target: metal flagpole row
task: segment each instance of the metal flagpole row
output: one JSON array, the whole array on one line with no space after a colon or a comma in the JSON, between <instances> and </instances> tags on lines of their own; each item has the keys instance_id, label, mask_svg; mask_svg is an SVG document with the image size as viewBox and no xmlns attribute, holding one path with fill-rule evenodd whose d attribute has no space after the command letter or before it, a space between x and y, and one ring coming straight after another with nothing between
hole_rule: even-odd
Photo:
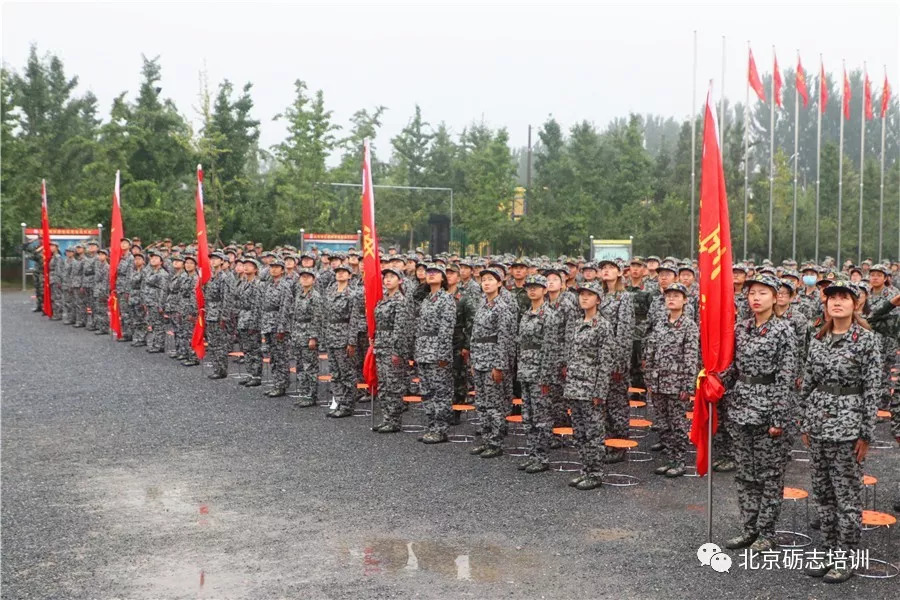
<instances>
[{"instance_id":1,"label":"metal flagpole row","mask_svg":"<svg viewBox=\"0 0 900 600\"><path fill-rule=\"evenodd\" d=\"M857 264L861 264L862 260L863 232L863 209L864 187L864 162L866 123L865 97L867 77L867 71L865 61L864 63L863 90L863 94L861 98L861 126L860 149L859 189L859 204L858 227L858 255Z\"/></svg>"},{"instance_id":2,"label":"metal flagpole row","mask_svg":"<svg viewBox=\"0 0 900 600\"><path fill-rule=\"evenodd\" d=\"M750 91L750 68L749 63L750 43L748 39L748 63L746 81L746 94L744 126L744 204L743 227L743 259L747 261L748 255L748 209L749 187L749 147L750 113L749 105Z\"/></svg>"},{"instance_id":3,"label":"metal flagpole row","mask_svg":"<svg viewBox=\"0 0 900 600\"><path fill-rule=\"evenodd\" d=\"M774 125L776 96L775 83L776 74L773 69L773 75L771 85L770 129L770 143L769 178L770 182L769 197L768 247L767 258L772 259L773 249L773 229L774 207ZM773 56L774 58L775 49L773 45Z\"/></svg>"},{"instance_id":4,"label":"metal flagpole row","mask_svg":"<svg viewBox=\"0 0 900 600\"><path fill-rule=\"evenodd\" d=\"M821 137L822 115L823 111L822 102L822 89L825 84L824 79L824 66L822 62L822 56L820 53L820 69L817 110L818 114L817 119L816 182L815 230L815 262L819 264L820 208L820 178L821 156Z\"/></svg>"},{"instance_id":5,"label":"metal flagpole row","mask_svg":"<svg viewBox=\"0 0 900 600\"><path fill-rule=\"evenodd\" d=\"M879 221L878 259L878 263L883 261L883 242L884 220L884 176L885 154L885 140L886 110L882 110L882 117L881 138L880 177ZM886 79L886 64L885 66L885 81ZM884 94L884 88L882 88L882 97Z\"/></svg>"},{"instance_id":6,"label":"metal flagpole row","mask_svg":"<svg viewBox=\"0 0 900 600\"><path fill-rule=\"evenodd\" d=\"M795 80L794 92L795 98L794 146L794 153L793 158L794 162L793 177L793 195L792 218L792 246L791 257L796 259L797 255L797 203L798 185L799 141L799 91L798 87L799 83ZM800 54L798 48L797 52L798 60L798 70L795 74L795 78L799 74Z\"/></svg>"},{"instance_id":7,"label":"metal flagpole row","mask_svg":"<svg viewBox=\"0 0 900 600\"><path fill-rule=\"evenodd\" d=\"M840 112L839 141L839 169L837 219L837 243L836 258L837 268L841 267L842 200L843 176L843 153L844 111L846 71L845 61L842 61L841 103Z\"/></svg>"},{"instance_id":8,"label":"metal flagpole row","mask_svg":"<svg viewBox=\"0 0 900 600\"><path fill-rule=\"evenodd\" d=\"M697 64L697 30L693 31L693 60L692 83L692 101L690 114L691 122L691 189L690 212L690 226L689 233L690 237L689 246L692 260L695 256L695 245L694 240L696 223L695 218L696 172L695 156L696 152L696 86Z\"/></svg>"}]
</instances>

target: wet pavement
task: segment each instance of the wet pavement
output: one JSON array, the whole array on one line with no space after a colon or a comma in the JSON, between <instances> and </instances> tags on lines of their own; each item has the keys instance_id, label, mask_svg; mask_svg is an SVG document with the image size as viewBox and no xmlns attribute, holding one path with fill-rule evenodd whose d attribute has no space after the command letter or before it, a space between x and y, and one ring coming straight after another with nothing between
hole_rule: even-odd
<instances>
[{"instance_id":1,"label":"wet pavement","mask_svg":"<svg viewBox=\"0 0 900 600\"><path fill-rule=\"evenodd\" d=\"M896 598L900 581L853 580L831 587L791 569L746 570L734 551L730 574L700 566L695 551L705 540L706 481L695 478L665 479L652 474L656 461L615 465L615 471L637 477L641 484L581 493L566 486L568 473L527 475L515 469L518 458L481 459L467 455L468 444L422 445L411 434L379 435L369 432L369 418L325 419L324 408L293 410L291 398L271 399L237 385L235 379L209 381L203 367L186 368L165 357L52 322L31 313L28 294L2 294L2 590L4 598L660 598ZM882 510L896 497L900 455L896 447L873 451L865 471L879 478L877 501ZM715 476L714 542L737 533L735 489L728 475ZM872 557L887 555L900 562L900 537L864 532ZM809 490L808 463L791 462L787 484ZM800 530L817 535L806 527L802 503L797 514ZM786 506L781 528L789 528L792 514ZM655 441L654 434L640 440L641 451ZM415 410L403 415L406 423L420 418ZM889 438L886 424L878 425L879 437Z\"/></svg>"}]
</instances>

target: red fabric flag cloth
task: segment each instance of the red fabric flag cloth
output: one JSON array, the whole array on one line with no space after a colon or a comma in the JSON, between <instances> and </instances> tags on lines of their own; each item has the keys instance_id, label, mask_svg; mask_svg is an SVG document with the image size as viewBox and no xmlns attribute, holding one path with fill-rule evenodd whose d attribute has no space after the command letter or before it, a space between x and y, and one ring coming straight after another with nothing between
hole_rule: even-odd
<instances>
[{"instance_id":1,"label":"red fabric flag cloth","mask_svg":"<svg viewBox=\"0 0 900 600\"><path fill-rule=\"evenodd\" d=\"M847 76L846 69L844 69L843 76L843 96L842 100L843 104L843 113L846 120L850 120L850 109L851 89L849 80Z\"/></svg>"},{"instance_id":2,"label":"red fabric flag cloth","mask_svg":"<svg viewBox=\"0 0 900 600\"><path fill-rule=\"evenodd\" d=\"M761 101L765 102L765 94L763 85L760 79L752 52L750 49L749 54L748 78L749 84Z\"/></svg>"},{"instance_id":3,"label":"red fabric flag cloth","mask_svg":"<svg viewBox=\"0 0 900 600\"><path fill-rule=\"evenodd\" d=\"M864 75L864 103L865 119L869 120L873 118L873 107L871 87L871 83L866 72Z\"/></svg>"},{"instance_id":4,"label":"red fabric flag cloth","mask_svg":"<svg viewBox=\"0 0 900 600\"><path fill-rule=\"evenodd\" d=\"M775 103L779 108L782 107L782 90L783 82L781 77L777 59L773 51L774 63L773 79L774 87L774 93Z\"/></svg>"},{"instance_id":5,"label":"red fabric flag cloth","mask_svg":"<svg viewBox=\"0 0 900 600\"><path fill-rule=\"evenodd\" d=\"M719 376L733 361L735 314L729 213L721 151L718 142L718 126L710 87L705 114L701 171L699 249L700 291L700 330L703 367L698 377L690 439L697 449L696 458L697 473L702 476L707 473L708 454L711 441L708 436L708 425L711 418L714 434L717 428L716 404L725 392Z\"/></svg>"},{"instance_id":6,"label":"red fabric flag cloth","mask_svg":"<svg viewBox=\"0 0 900 600\"><path fill-rule=\"evenodd\" d=\"M121 257L121 248L120 243L124 235L121 213L120 198L120 173L117 169L112 204L112 211L110 235L110 253L109 290L108 305L110 316L110 326L115 333L117 338L122 338L121 319L119 307L119 301L116 290L117 272Z\"/></svg>"},{"instance_id":7,"label":"red fabric flag cloth","mask_svg":"<svg viewBox=\"0 0 900 600\"><path fill-rule=\"evenodd\" d=\"M886 74L885 76L881 100L881 117L885 118L888 110L891 94L891 90Z\"/></svg>"},{"instance_id":8,"label":"red fabric flag cloth","mask_svg":"<svg viewBox=\"0 0 900 600\"><path fill-rule=\"evenodd\" d=\"M820 109L823 115L826 110L828 97L827 84L824 69L824 64L820 63Z\"/></svg>"},{"instance_id":9,"label":"red fabric flag cloth","mask_svg":"<svg viewBox=\"0 0 900 600\"><path fill-rule=\"evenodd\" d=\"M362 205L362 234L365 306L369 340L374 339L376 327L374 313L376 304L383 298L383 292L380 259L378 252L378 239L375 225L374 204L374 194L372 178L370 145L367 139L363 146L362 189L361 199ZM370 342L363 364L363 379L368 384L371 395L375 395L377 391L377 372L373 347Z\"/></svg>"},{"instance_id":10,"label":"red fabric flag cloth","mask_svg":"<svg viewBox=\"0 0 900 600\"><path fill-rule=\"evenodd\" d=\"M797 71L796 74L796 85L797 91L802 99L804 108L808 107L808 100L809 100L805 75L800 58L798 55Z\"/></svg>"},{"instance_id":11,"label":"red fabric flag cloth","mask_svg":"<svg viewBox=\"0 0 900 600\"><path fill-rule=\"evenodd\" d=\"M191 346L199 359L205 357L205 334L206 328L204 287L211 276L208 244L205 220L202 184L203 180L202 166L198 164L197 169L196 210L197 245L197 263L198 275L196 287L197 315L191 342Z\"/></svg>"},{"instance_id":12,"label":"red fabric flag cloth","mask_svg":"<svg viewBox=\"0 0 900 600\"><path fill-rule=\"evenodd\" d=\"M50 261L52 257L50 247L50 233L46 187L45 180L42 179L42 204L41 213L43 260L43 311L46 316L53 317L51 286L50 281Z\"/></svg>"}]
</instances>

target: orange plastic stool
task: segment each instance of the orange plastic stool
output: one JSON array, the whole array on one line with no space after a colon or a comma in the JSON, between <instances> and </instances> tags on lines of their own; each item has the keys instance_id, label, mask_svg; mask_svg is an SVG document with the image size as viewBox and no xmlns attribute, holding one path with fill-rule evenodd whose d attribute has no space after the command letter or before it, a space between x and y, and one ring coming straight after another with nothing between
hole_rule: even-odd
<instances>
[{"instance_id":1,"label":"orange plastic stool","mask_svg":"<svg viewBox=\"0 0 900 600\"><path fill-rule=\"evenodd\" d=\"M881 528L886 538L885 543L885 548L891 548L891 529L898 521L892 514L870 510L862 510L862 523L864 531ZM869 564L856 570L857 575L864 578L885 579L896 577L900 572L900 567L887 557L883 560L869 556L868 560Z\"/></svg>"},{"instance_id":2,"label":"orange plastic stool","mask_svg":"<svg viewBox=\"0 0 900 600\"><path fill-rule=\"evenodd\" d=\"M792 501L791 522L791 530L779 530L775 532L779 547L794 548L805 547L812 543L811 537L801 532L797 531L797 510L796 503L802 500L805 502L805 511L807 527L809 522L809 495L806 490L799 488L784 487L783 492L783 500Z\"/></svg>"}]
</instances>

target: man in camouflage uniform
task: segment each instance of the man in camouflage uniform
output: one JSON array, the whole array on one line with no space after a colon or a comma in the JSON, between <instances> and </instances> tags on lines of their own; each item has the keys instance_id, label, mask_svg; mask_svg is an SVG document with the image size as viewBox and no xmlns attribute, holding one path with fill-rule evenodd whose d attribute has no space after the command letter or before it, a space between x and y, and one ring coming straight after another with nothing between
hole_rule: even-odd
<instances>
[{"instance_id":1,"label":"man in camouflage uniform","mask_svg":"<svg viewBox=\"0 0 900 600\"><path fill-rule=\"evenodd\" d=\"M467 337L474 313L473 308L475 298L463 288L459 279L460 267L454 264L446 266L446 274L448 282L448 292L456 303L456 318L453 333L453 362L454 404L466 404L468 400L469 374L467 367L467 359L468 353L464 351ZM454 423L458 422L459 413L455 413L454 418Z\"/></svg>"},{"instance_id":2,"label":"man in camouflage uniform","mask_svg":"<svg viewBox=\"0 0 900 600\"><path fill-rule=\"evenodd\" d=\"M135 347L146 346L147 324L147 317L142 296L142 289L145 271L145 255L139 251L133 254L133 267L129 284L129 298L130 322L132 329L132 338L131 345Z\"/></svg>"},{"instance_id":3,"label":"man in camouflage uniform","mask_svg":"<svg viewBox=\"0 0 900 600\"><path fill-rule=\"evenodd\" d=\"M59 252L59 248L57 242L50 242L52 256L50 262L50 273L51 297L53 312L52 320L61 321L64 314L64 300L62 286L62 282L65 259Z\"/></svg>"},{"instance_id":4,"label":"man in camouflage uniform","mask_svg":"<svg viewBox=\"0 0 900 600\"><path fill-rule=\"evenodd\" d=\"M311 266L301 266L298 270L298 283L295 288L293 301L291 339L296 359L296 374L298 385L298 399L295 405L302 408L317 406L318 345L321 337L323 303L320 293L315 288L316 270Z\"/></svg>"},{"instance_id":5,"label":"man in camouflage uniform","mask_svg":"<svg viewBox=\"0 0 900 600\"><path fill-rule=\"evenodd\" d=\"M554 418L551 409L552 397L550 387L558 383L564 349L560 343L558 318L556 312L545 301L544 296L548 280L542 275L528 275L524 283L532 306L522 315L518 329L517 340L519 361L517 374L522 388L522 414L527 444L528 459L518 466L527 473L545 472L549 467L548 451L553 435Z\"/></svg>"},{"instance_id":6,"label":"man in camouflage uniform","mask_svg":"<svg viewBox=\"0 0 900 600\"><path fill-rule=\"evenodd\" d=\"M242 280L238 282L236 289L235 308L237 312L237 330L240 347L244 355L244 364L249 375L238 383L247 387L256 387L261 385L261 367L262 363L260 327L260 300L262 283L258 280L257 273L259 266L256 260L248 257L243 259L243 271Z\"/></svg>"},{"instance_id":7,"label":"man in camouflage uniform","mask_svg":"<svg viewBox=\"0 0 900 600\"><path fill-rule=\"evenodd\" d=\"M72 267L72 287L74 291L74 325L76 328L85 327L85 323L87 312L87 292L85 288L84 275L84 268L86 260L84 254L85 249L83 244L79 243L75 245L75 261Z\"/></svg>"},{"instance_id":8,"label":"man in camouflage uniform","mask_svg":"<svg viewBox=\"0 0 900 600\"><path fill-rule=\"evenodd\" d=\"M660 423L659 436L668 461L656 469L655 473L677 478L685 473L685 455L688 437L688 425L686 416L699 362L699 330L697 324L683 314L689 291L682 283L671 284L665 293L668 310L668 318L656 327L651 335L646 339L644 351L645 377L648 394L652 394L657 421Z\"/></svg>"},{"instance_id":9,"label":"man in camouflage uniform","mask_svg":"<svg viewBox=\"0 0 900 600\"><path fill-rule=\"evenodd\" d=\"M184 260L181 254L175 253L172 257L172 272L169 282L168 291L164 308L164 315L167 321L166 326L172 333L174 340L173 348L168 357L177 360L185 360L187 356L186 341L181 333L183 316L181 310L181 286L187 282L187 276L184 271Z\"/></svg>"},{"instance_id":10,"label":"man in camouflage uniform","mask_svg":"<svg viewBox=\"0 0 900 600\"><path fill-rule=\"evenodd\" d=\"M198 317L198 308L196 294L199 276L197 269L197 259L195 254L187 253L184 257L184 271L182 283L179 287L180 297L177 303L181 313L180 325L176 333L176 341L180 338L184 354L181 364L188 367L198 366L200 362L192 345L194 328Z\"/></svg>"},{"instance_id":11,"label":"man in camouflage uniform","mask_svg":"<svg viewBox=\"0 0 900 600\"><path fill-rule=\"evenodd\" d=\"M162 255L156 250L148 250L150 267L145 270L141 291L151 331L147 353L162 353L165 349L166 334L164 316L165 301L169 286L169 273L162 268Z\"/></svg>"},{"instance_id":12,"label":"man in camouflage uniform","mask_svg":"<svg viewBox=\"0 0 900 600\"><path fill-rule=\"evenodd\" d=\"M379 433L393 433L401 431L401 418L403 407L402 396L406 389L409 375L408 361L411 357L407 301L401 290L405 275L401 269L389 267L382 270L385 287L385 293L374 309L376 326L373 348L378 376L377 395L382 414L382 423L372 429Z\"/></svg>"},{"instance_id":13,"label":"man in camouflage uniform","mask_svg":"<svg viewBox=\"0 0 900 600\"><path fill-rule=\"evenodd\" d=\"M887 279L892 274L889 266L885 264L878 264L871 267L869 274L871 290L869 296L869 302L872 312L876 311L884 304L890 304L891 299L895 297L900 291L895 287L889 284ZM898 336L883 335L876 332L879 340L883 362L882 368L883 376L882 396L879 405L882 409L890 406L891 398L890 390L891 386L891 367L896 363L896 354L898 347Z\"/></svg>"},{"instance_id":14,"label":"man in camouflage uniform","mask_svg":"<svg viewBox=\"0 0 900 600\"><path fill-rule=\"evenodd\" d=\"M214 379L223 379L227 377L228 371L228 354L231 348L228 326L228 314L225 306L229 283L229 278L222 265L226 262L225 256L219 252L212 252L209 257L210 261L211 275L205 286L205 304L207 348L213 368L207 378Z\"/></svg>"},{"instance_id":15,"label":"man in camouflage uniform","mask_svg":"<svg viewBox=\"0 0 900 600\"><path fill-rule=\"evenodd\" d=\"M121 251L120 260L117 267L115 297L119 309L122 337L117 340L125 343L132 341L132 326L130 302L131 279L134 268L134 259L131 251L131 241L125 237L118 241Z\"/></svg>"},{"instance_id":16,"label":"man in camouflage uniform","mask_svg":"<svg viewBox=\"0 0 900 600\"><path fill-rule=\"evenodd\" d=\"M647 322L650 305L654 295L645 275L646 264L640 256L635 256L631 259L629 276L626 282L626 289L632 297L634 312L634 329L630 371L632 386L644 388L644 379L641 367L642 345L648 331Z\"/></svg>"},{"instance_id":17,"label":"man in camouflage uniform","mask_svg":"<svg viewBox=\"0 0 900 600\"><path fill-rule=\"evenodd\" d=\"M264 285L260 300L261 304L260 315L261 331L269 348L270 364L273 380L273 388L264 394L272 398L284 396L289 385L291 313L293 302L289 281L283 277L284 261L276 257L269 264L269 281Z\"/></svg>"},{"instance_id":18,"label":"man in camouflage uniform","mask_svg":"<svg viewBox=\"0 0 900 600\"><path fill-rule=\"evenodd\" d=\"M73 285L74 281L75 257L75 248L71 246L65 249L65 259L63 265L61 281L61 285L63 293L63 314L64 318L63 323L67 325L73 325L75 322L75 290Z\"/></svg>"},{"instance_id":19,"label":"man in camouflage uniform","mask_svg":"<svg viewBox=\"0 0 900 600\"><path fill-rule=\"evenodd\" d=\"M94 302L92 310L94 326L96 335L107 335L109 332L109 314L108 310L109 288L109 276L110 266L108 262L108 251L105 249L99 249L97 253L97 260L95 266L95 275L92 295Z\"/></svg>"},{"instance_id":20,"label":"man in camouflage uniform","mask_svg":"<svg viewBox=\"0 0 900 600\"><path fill-rule=\"evenodd\" d=\"M352 359L356 351L357 335L356 323L351 323L354 318L354 291L349 287L350 269L345 265L339 264L331 271L336 283L328 288L324 295L323 318L324 343L327 350L329 367L332 377L330 386L333 397L333 409L326 415L333 418L352 417L355 403L355 390L351 389L356 380Z\"/></svg>"},{"instance_id":21,"label":"man in camouflage uniform","mask_svg":"<svg viewBox=\"0 0 900 600\"><path fill-rule=\"evenodd\" d=\"M99 247L98 242L94 240L90 240L87 244L86 255L85 255L82 274L84 291L85 315L84 321L88 330L92 332L96 330L93 313L94 305L94 297L93 293L95 281L96 265L96 254Z\"/></svg>"}]
</instances>

